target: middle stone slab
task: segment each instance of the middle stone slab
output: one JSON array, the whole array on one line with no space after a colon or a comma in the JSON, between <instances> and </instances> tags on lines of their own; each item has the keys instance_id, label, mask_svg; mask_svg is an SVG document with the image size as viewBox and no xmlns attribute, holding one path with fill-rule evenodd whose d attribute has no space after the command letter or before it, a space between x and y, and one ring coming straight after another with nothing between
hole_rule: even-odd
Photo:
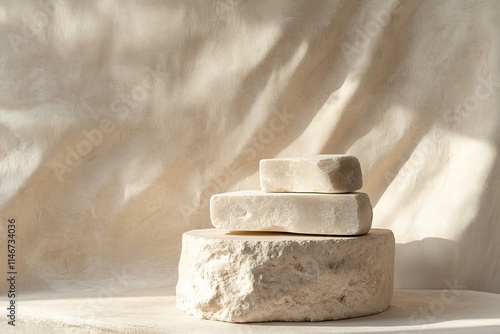
<instances>
[{"instance_id":1,"label":"middle stone slab","mask_svg":"<svg viewBox=\"0 0 500 334\"><path fill-rule=\"evenodd\" d=\"M210 214L212 223L216 228L233 230L250 231L275 231L308 234L335 235L358 235L366 233L370 230L373 216L371 204L367 193L331 194L309 193L268 193L257 190L231 192L213 195L210 200Z\"/></svg>"}]
</instances>

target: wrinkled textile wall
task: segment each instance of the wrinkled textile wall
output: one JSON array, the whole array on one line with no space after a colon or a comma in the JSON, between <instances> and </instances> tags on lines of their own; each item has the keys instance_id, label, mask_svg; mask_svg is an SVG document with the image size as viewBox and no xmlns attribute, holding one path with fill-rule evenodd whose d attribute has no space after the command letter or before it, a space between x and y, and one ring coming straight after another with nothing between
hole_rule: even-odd
<instances>
[{"instance_id":1,"label":"wrinkled textile wall","mask_svg":"<svg viewBox=\"0 0 500 334\"><path fill-rule=\"evenodd\" d=\"M345 152L358 156L364 172L364 191L370 195L374 208L374 226L393 229L397 239L396 288L463 288L500 293L500 179L499 174L500 116L500 1L231 1L0 1L0 185L1 244L6 245L8 218L16 218L18 285L25 290L94 288L98 286L129 287L173 287L183 231L210 227L208 204L210 194L234 190L258 189L258 161L263 158ZM0 247L0 269L8 266L5 246Z\"/></svg>"}]
</instances>

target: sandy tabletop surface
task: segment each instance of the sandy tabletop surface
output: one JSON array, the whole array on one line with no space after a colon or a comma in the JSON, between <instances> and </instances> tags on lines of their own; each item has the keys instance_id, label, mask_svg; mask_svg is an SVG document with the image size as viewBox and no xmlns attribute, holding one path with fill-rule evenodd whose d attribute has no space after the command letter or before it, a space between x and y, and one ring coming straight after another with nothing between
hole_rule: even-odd
<instances>
[{"instance_id":1,"label":"sandy tabletop surface","mask_svg":"<svg viewBox=\"0 0 500 334\"><path fill-rule=\"evenodd\" d=\"M388 310L380 314L364 317L335 321L308 323L266 323L234 324L198 319L183 313L175 308L175 297L170 288L168 290L125 292L116 293L101 291L97 293L56 292L26 294L19 298L16 327L8 326L4 316L0 328L2 333L218 333L242 334L247 333L419 333L500 333L500 295L480 292L448 289L442 290L396 290L391 306ZM6 299L0 299L0 305L5 305Z\"/></svg>"}]
</instances>

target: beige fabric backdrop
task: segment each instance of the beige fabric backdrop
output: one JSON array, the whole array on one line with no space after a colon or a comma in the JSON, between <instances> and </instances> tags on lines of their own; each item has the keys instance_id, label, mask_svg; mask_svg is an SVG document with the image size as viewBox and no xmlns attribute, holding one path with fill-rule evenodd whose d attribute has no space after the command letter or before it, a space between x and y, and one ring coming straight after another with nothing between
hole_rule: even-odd
<instances>
[{"instance_id":1,"label":"beige fabric backdrop","mask_svg":"<svg viewBox=\"0 0 500 334\"><path fill-rule=\"evenodd\" d=\"M211 194L233 190L258 189L258 160L263 158L342 152L357 155L363 167L365 186L374 206L374 226L393 229L397 241L396 288L432 288L455 287L500 293L500 179L499 174L500 116L500 1L231 1L54 1L0 1L0 233L0 268L6 269L7 218L16 218L18 287L23 290L103 289L165 287L172 293L183 231L211 227L207 203Z\"/></svg>"}]
</instances>

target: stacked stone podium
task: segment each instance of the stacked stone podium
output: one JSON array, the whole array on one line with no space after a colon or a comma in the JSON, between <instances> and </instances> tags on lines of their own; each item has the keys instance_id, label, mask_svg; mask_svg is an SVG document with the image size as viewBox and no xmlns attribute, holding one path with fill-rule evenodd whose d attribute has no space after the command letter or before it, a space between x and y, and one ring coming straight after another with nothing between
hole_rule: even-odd
<instances>
[{"instance_id":1,"label":"stacked stone podium","mask_svg":"<svg viewBox=\"0 0 500 334\"><path fill-rule=\"evenodd\" d=\"M333 320L379 313L388 308L392 299L395 241L391 230L371 229L372 208L368 195L357 191L362 188L362 173L358 159L349 155L319 155L306 157L260 160L260 190L231 192L212 196L210 203L210 217L215 229L192 230L183 234L176 303L178 308L199 318L231 322L297 321L314 321Z\"/></svg>"}]
</instances>

